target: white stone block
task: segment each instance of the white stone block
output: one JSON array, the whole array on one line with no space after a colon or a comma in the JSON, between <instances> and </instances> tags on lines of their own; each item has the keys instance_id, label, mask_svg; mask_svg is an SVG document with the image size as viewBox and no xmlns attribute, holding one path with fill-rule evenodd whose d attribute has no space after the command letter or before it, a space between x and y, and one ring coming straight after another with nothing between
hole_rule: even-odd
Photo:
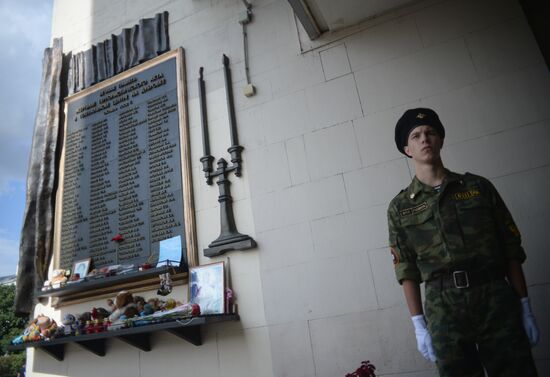
<instances>
[{"instance_id":1,"label":"white stone block","mask_svg":"<svg viewBox=\"0 0 550 377\"><path fill-rule=\"evenodd\" d=\"M388 234L386 217L387 205L381 205L362 210L354 211L339 215L328 217L310 222L315 248L315 255L322 258L328 258L368 250L384 247L388 245Z\"/></svg>"},{"instance_id":2,"label":"white stone block","mask_svg":"<svg viewBox=\"0 0 550 377\"><path fill-rule=\"evenodd\" d=\"M65 356L68 360L67 376L80 377L96 377L99 375L117 375L127 377L139 375L139 356L140 350L117 339L108 340L112 342L105 356L102 357L102 363L95 362L90 357L96 357L88 351L75 344L71 344L67 347ZM40 372L40 365L34 365L34 372ZM120 360L125 360L121 364Z\"/></svg>"},{"instance_id":3,"label":"white stone block","mask_svg":"<svg viewBox=\"0 0 550 377\"><path fill-rule=\"evenodd\" d=\"M258 232L280 228L286 226L345 212L348 210L343 181L341 176L334 176L329 178L318 181L296 186L280 192L275 192L261 196L253 196L254 221Z\"/></svg>"},{"instance_id":4,"label":"white stone block","mask_svg":"<svg viewBox=\"0 0 550 377\"><path fill-rule=\"evenodd\" d=\"M452 171L469 171L487 177L497 177L547 165L550 158L547 152L547 140L550 140L550 122L548 120L500 133L490 136L452 145L443 150L443 159Z\"/></svg>"},{"instance_id":5,"label":"white stone block","mask_svg":"<svg viewBox=\"0 0 550 377\"><path fill-rule=\"evenodd\" d=\"M195 127L190 129L188 134L189 136L190 151L191 165L193 170L198 169L202 169L202 164L200 158L204 156L203 141L203 135L201 127ZM212 156L212 148L210 153ZM195 179L194 182L198 182ZM214 162L214 168L215 166L215 161Z\"/></svg>"},{"instance_id":6,"label":"white stone block","mask_svg":"<svg viewBox=\"0 0 550 377\"><path fill-rule=\"evenodd\" d=\"M369 259L372 267L374 283L379 306L381 308L386 308L405 305L405 301L402 288L396 280L394 267L389 247L383 247L385 248L369 251Z\"/></svg>"},{"instance_id":7,"label":"white stone block","mask_svg":"<svg viewBox=\"0 0 550 377\"><path fill-rule=\"evenodd\" d=\"M272 100L273 99L272 76L272 71L254 76L252 83L256 90L256 94L251 97L247 97L242 94L242 88L248 83L244 79L238 82L234 83L233 88L235 107L237 111L241 111L247 109L263 104Z\"/></svg>"},{"instance_id":8,"label":"white stone block","mask_svg":"<svg viewBox=\"0 0 550 377\"><path fill-rule=\"evenodd\" d=\"M342 124L317 131L304 136L306 154L308 163L308 170L313 180L357 169L361 166L360 158L353 126L350 122Z\"/></svg>"},{"instance_id":9,"label":"white stone block","mask_svg":"<svg viewBox=\"0 0 550 377\"><path fill-rule=\"evenodd\" d=\"M352 70L356 71L359 69L376 65L411 53L420 50L423 46L413 16L402 17L367 29L348 38L345 42Z\"/></svg>"},{"instance_id":10,"label":"white stone block","mask_svg":"<svg viewBox=\"0 0 550 377\"><path fill-rule=\"evenodd\" d=\"M208 263L208 259L204 259L202 250L207 247L209 243L210 243L218 237L220 233L220 221L219 206L195 212L196 222L197 240L199 259L201 260L201 264Z\"/></svg>"},{"instance_id":11,"label":"white stone block","mask_svg":"<svg viewBox=\"0 0 550 377\"><path fill-rule=\"evenodd\" d=\"M179 35L184 36L187 40L218 28L223 24L229 22L237 23L237 15L243 8L242 2L231 0L216 4L214 4L205 9L194 13L182 19L175 20L175 22L170 24L170 35Z\"/></svg>"},{"instance_id":12,"label":"white stone block","mask_svg":"<svg viewBox=\"0 0 550 377\"><path fill-rule=\"evenodd\" d=\"M126 21L130 22L140 20L138 19L153 17L157 13L163 11L166 5L172 1L170 0L162 0L153 2L145 0L133 0L127 4L126 15Z\"/></svg>"},{"instance_id":13,"label":"white stone block","mask_svg":"<svg viewBox=\"0 0 550 377\"><path fill-rule=\"evenodd\" d=\"M514 219L522 235L522 244L527 255L527 259L523 266L528 286L550 283L546 267L550 263L550 259L545 251L550 247L550 236L547 231L547 225L550 221L550 215L547 210L550 206L550 198L547 193L547 189L550 185L550 168L548 166L514 174L508 175L492 180L506 204Z\"/></svg>"},{"instance_id":14,"label":"white stone block","mask_svg":"<svg viewBox=\"0 0 550 377\"><path fill-rule=\"evenodd\" d=\"M292 376L301 377L315 377L315 372L308 325L308 321L300 321L298 322L292 322L269 327L269 332L271 343L273 367L273 373L275 377L288 377Z\"/></svg>"},{"instance_id":15,"label":"white stone block","mask_svg":"<svg viewBox=\"0 0 550 377\"><path fill-rule=\"evenodd\" d=\"M63 37L63 49L64 53L71 52L75 53L81 51L85 50L90 45L88 41L91 40L91 33L89 25L88 19L80 24L63 31L59 32L59 34L52 34L52 38Z\"/></svg>"},{"instance_id":16,"label":"white stone block","mask_svg":"<svg viewBox=\"0 0 550 377\"><path fill-rule=\"evenodd\" d=\"M381 375L397 373L404 371L413 372L424 372L435 367L423 359L416 349L416 344L413 327L411 323L407 309L401 306L382 310L377 310L310 321L310 328L315 364L318 377L330 377L343 375L354 371L364 359L369 360L377 367L377 373Z\"/></svg>"},{"instance_id":17,"label":"white stone block","mask_svg":"<svg viewBox=\"0 0 550 377\"><path fill-rule=\"evenodd\" d=\"M312 262L310 267L302 277L302 282L306 287L307 297L302 298L308 303L308 318L322 318L375 309L378 307L371 268L368 258L368 252L359 252L361 253L347 254L333 258L317 259Z\"/></svg>"},{"instance_id":18,"label":"white stone block","mask_svg":"<svg viewBox=\"0 0 550 377\"><path fill-rule=\"evenodd\" d=\"M306 89L307 107L309 110L312 123L315 128L318 129L362 117L362 110L357 93L357 89L353 75L347 75L310 88Z\"/></svg>"},{"instance_id":19,"label":"white stone block","mask_svg":"<svg viewBox=\"0 0 550 377\"><path fill-rule=\"evenodd\" d=\"M220 377L273 377L272 368L267 366L271 366L271 356L269 334L266 327L257 327L259 328L247 329L240 331L230 331L218 333L218 340Z\"/></svg>"},{"instance_id":20,"label":"white stone block","mask_svg":"<svg viewBox=\"0 0 550 377\"><path fill-rule=\"evenodd\" d=\"M258 268L246 274L237 274L232 272L236 269L234 267L231 271L231 281L234 294L235 302L238 306L238 312L240 316L240 324L243 329L247 329L261 326L265 326L266 323L260 274ZM236 258L231 258L232 266L237 265L232 261ZM232 252L231 256L235 255Z\"/></svg>"},{"instance_id":21,"label":"white stone block","mask_svg":"<svg viewBox=\"0 0 550 377\"><path fill-rule=\"evenodd\" d=\"M53 2L52 15L52 37L64 36L73 33L79 24L86 20L88 22L95 8L92 0L85 0L78 2L67 0L57 0Z\"/></svg>"},{"instance_id":22,"label":"white stone block","mask_svg":"<svg viewBox=\"0 0 550 377\"><path fill-rule=\"evenodd\" d=\"M235 200L233 203L233 208L237 229L240 233L249 235L253 238L255 238L256 231L255 228L254 220L252 216L251 202L249 198L245 198L247 199Z\"/></svg>"},{"instance_id":23,"label":"white stone block","mask_svg":"<svg viewBox=\"0 0 550 377\"><path fill-rule=\"evenodd\" d=\"M203 330L203 344L199 347L193 345L180 338L167 333L155 334L151 352L140 352L139 359L139 364L140 370L138 375L145 376L169 375L177 371L187 371L197 375L210 376L215 376L219 374L219 364L210 362L218 357L218 353L216 339ZM119 343L122 348L124 343Z\"/></svg>"},{"instance_id":24,"label":"white stone block","mask_svg":"<svg viewBox=\"0 0 550 377\"><path fill-rule=\"evenodd\" d=\"M431 107L437 111L446 129L445 146L461 141L468 140L499 132L516 127L536 122L550 117L550 107L547 100L550 96L550 79L546 65L539 65L528 69L520 70L510 74L503 75L440 95L432 96L421 101L421 107Z\"/></svg>"},{"instance_id":25,"label":"white stone block","mask_svg":"<svg viewBox=\"0 0 550 377\"><path fill-rule=\"evenodd\" d=\"M285 61L281 61L277 68L269 72L269 76L272 83L273 96L277 98L312 86L325 81L320 58L317 53L312 52L306 54L294 56Z\"/></svg>"},{"instance_id":26,"label":"white stone block","mask_svg":"<svg viewBox=\"0 0 550 377\"><path fill-rule=\"evenodd\" d=\"M304 138L301 136L286 141L285 143L289 165L289 170L292 184L295 185L301 184L310 181L310 175L307 166L307 162L305 149Z\"/></svg>"},{"instance_id":27,"label":"white stone block","mask_svg":"<svg viewBox=\"0 0 550 377\"><path fill-rule=\"evenodd\" d=\"M91 38L92 39L109 34L119 34L122 30L121 14L125 14L128 10L124 1L116 1L111 3L110 3L108 7L101 7L97 8L95 2L94 4L93 15L90 22ZM133 20L134 24L138 23L139 19L145 17L136 17L129 20ZM154 15L146 17L153 17ZM102 41L106 38L102 38Z\"/></svg>"},{"instance_id":28,"label":"white stone block","mask_svg":"<svg viewBox=\"0 0 550 377\"><path fill-rule=\"evenodd\" d=\"M262 115L264 126L265 138L268 143L273 143L289 139L294 137L299 136L312 130L310 118L306 105L305 95L304 91L300 91L272 101L262 106Z\"/></svg>"},{"instance_id":29,"label":"white stone block","mask_svg":"<svg viewBox=\"0 0 550 377\"><path fill-rule=\"evenodd\" d=\"M519 3L512 0L495 0L483 1L468 0L459 2L445 1L425 9L415 14L416 22L418 26L424 45L428 46L447 41L474 31L482 29L514 17L520 16L522 13Z\"/></svg>"},{"instance_id":30,"label":"white stone block","mask_svg":"<svg viewBox=\"0 0 550 377\"><path fill-rule=\"evenodd\" d=\"M490 77L511 72L520 68L543 63L544 60L530 28L524 16L506 22L500 23L494 27L477 32L470 35L466 38L466 41L477 71L480 77Z\"/></svg>"},{"instance_id":31,"label":"white stone block","mask_svg":"<svg viewBox=\"0 0 550 377\"><path fill-rule=\"evenodd\" d=\"M232 81L241 80L244 78L244 73L237 64L242 61L244 57L241 26L236 21L222 23L216 28L192 37L181 35L177 40L171 41L175 46L182 45L188 53L186 55L186 63L188 72L190 72L192 80L189 81L196 88L198 88L197 80L199 76L199 68L204 67L204 75L209 75L215 72L219 75L216 84L223 88L223 67L222 58L224 53L230 60L230 65ZM205 78L206 91L211 91L212 78ZM188 18L178 21L178 23L183 23L187 22ZM176 28L177 23L169 26ZM240 91L234 94L241 93Z\"/></svg>"},{"instance_id":32,"label":"white stone block","mask_svg":"<svg viewBox=\"0 0 550 377\"><path fill-rule=\"evenodd\" d=\"M209 122L209 134L211 155L215 156L215 164L219 158L224 158L230 165L230 156L227 150L231 145L230 128L229 123L227 118L223 117L210 121ZM202 130L193 131L202 135ZM214 168L216 167L214 164Z\"/></svg>"},{"instance_id":33,"label":"white stone block","mask_svg":"<svg viewBox=\"0 0 550 377\"><path fill-rule=\"evenodd\" d=\"M211 6L210 2L199 0L185 0L181 1L172 1L167 4L163 5L158 11L168 11L169 15L169 22L173 23L180 20L197 13Z\"/></svg>"},{"instance_id":34,"label":"white stone block","mask_svg":"<svg viewBox=\"0 0 550 377\"><path fill-rule=\"evenodd\" d=\"M247 275L259 273L260 269L260 256L259 249L250 249L242 251L234 251L229 254L224 255L219 259L226 262L229 267L230 272L229 272L231 276L238 275ZM257 239L259 237L254 234L250 234L253 238Z\"/></svg>"},{"instance_id":35,"label":"white stone block","mask_svg":"<svg viewBox=\"0 0 550 377\"><path fill-rule=\"evenodd\" d=\"M251 190L258 194L266 193L287 188L291 185L289 169L285 146L283 143L275 143L262 148L247 152L247 159L249 170Z\"/></svg>"},{"instance_id":36,"label":"white stone block","mask_svg":"<svg viewBox=\"0 0 550 377\"><path fill-rule=\"evenodd\" d=\"M57 375L68 376L69 359L65 358L63 361L59 361L43 351L36 348L26 348L26 375L31 377L33 372L40 373L44 373L47 375ZM66 346L66 355L68 355L70 351L71 346L70 344ZM74 345L71 347L79 347Z\"/></svg>"},{"instance_id":37,"label":"white stone block","mask_svg":"<svg viewBox=\"0 0 550 377\"><path fill-rule=\"evenodd\" d=\"M247 26L249 49L251 57L279 47L292 47L298 53L298 48L295 35L295 25L292 11L289 5L284 2L276 1L264 6L258 7L256 3L253 3L252 13L252 22Z\"/></svg>"},{"instance_id":38,"label":"white stone block","mask_svg":"<svg viewBox=\"0 0 550 377\"><path fill-rule=\"evenodd\" d=\"M263 147L266 143L264 133L264 129L263 114L261 106L258 106L241 111L236 114L239 137L240 144L248 151L254 150L258 148Z\"/></svg>"},{"instance_id":39,"label":"white stone block","mask_svg":"<svg viewBox=\"0 0 550 377\"><path fill-rule=\"evenodd\" d=\"M266 270L283 268L311 261L316 255L313 250L313 246L312 235L309 223L305 222L299 224L260 233L259 233L256 241L259 243L261 269Z\"/></svg>"},{"instance_id":40,"label":"white stone block","mask_svg":"<svg viewBox=\"0 0 550 377\"><path fill-rule=\"evenodd\" d=\"M405 158L400 159L362 169L352 172L344 174L344 178L350 207L351 210L365 208L377 205L386 204L390 202L401 190L409 185L412 178L409 172Z\"/></svg>"},{"instance_id":41,"label":"white stone block","mask_svg":"<svg viewBox=\"0 0 550 377\"><path fill-rule=\"evenodd\" d=\"M350 64L347 53L345 44L339 44L341 45L334 46L320 52L321 61L326 81L351 73L351 69Z\"/></svg>"},{"instance_id":42,"label":"white stone block","mask_svg":"<svg viewBox=\"0 0 550 377\"><path fill-rule=\"evenodd\" d=\"M198 97L193 98L188 98L187 104L188 118L189 128L200 128L202 124L202 119L200 106L200 102Z\"/></svg>"},{"instance_id":43,"label":"white stone block","mask_svg":"<svg viewBox=\"0 0 550 377\"><path fill-rule=\"evenodd\" d=\"M362 163L364 167L370 166L404 157L396 148L394 137L395 131L395 126L398 120L407 109L421 107L418 101L413 103L409 103L405 106L398 106L385 111L374 113L362 118L357 119L353 121L354 127Z\"/></svg>"},{"instance_id":44,"label":"white stone block","mask_svg":"<svg viewBox=\"0 0 550 377\"><path fill-rule=\"evenodd\" d=\"M311 292L309 291L310 285L306 284L310 276L311 267L309 263L304 263L278 269L264 270L261 275L262 279L263 297L265 308L265 314L267 323L271 325L303 320L309 319L310 311L309 304Z\"/></svg>"},{"instance_id":45,"label":"white stone block","mask_svg":"<svg viewBox=\"0 0 550 377\"><path fill-rule=\"evenodd\" d=\"M463 39L456 39L449 42L425 49L417 53L410 54L394 60L355 72L355 76L363 110L366 115L433 95L447 92L453 89L459 88L477 81L477 75L465 43Z\"/></svg>"}]
</instances>

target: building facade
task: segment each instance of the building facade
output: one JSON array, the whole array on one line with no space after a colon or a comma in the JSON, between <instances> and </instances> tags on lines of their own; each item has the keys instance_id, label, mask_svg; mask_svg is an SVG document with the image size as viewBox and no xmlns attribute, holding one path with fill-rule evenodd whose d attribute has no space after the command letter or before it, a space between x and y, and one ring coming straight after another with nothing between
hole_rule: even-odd
<instances>
[{"instance_id":1,"label":"building facade","mask_svg":"<svg viewBox=\"0 0 550 377\"><path fill-rule=\"evenodd\" d=\"M52 38L62 37L64 53L83 51L143 19L168 10L171 48L185 48L193 190L200 264L226 259L226 255L207 259L201 252L219 233L218 187L205 185L200 159L202 155L200 106L197 84L199 67L204 66L212 156L227 158L229 130L221 57L230 56L240 143L244 146L242 178L231 177L235 217L239 231L253 236L259 246L251 250L230 252L231 278L241 321L203 327L203 345L197 347L167 334L154 334L152 351L146 353L117 340L110 342L105 357L96 356L72 343L60 363L40 350L28 349L27 376L88 376L335 377L354 371L363 360L371 360L380 376L422 377L437 376L437 371L417 353L414 333L401 289L395 279L388 243L386 212L388 203L415 175L411 163L396 150L393 137L395 123L406 108L427 107L437 110L447 131L442 156L450 170L486 175L503 195L522 233L528 261L524 264L531 300L543 338L533 351L541 376L550 375L550 287L547 225L549 216L550 158L546 148L550 137L550 74L520 5L516 0L430 0L409 2L356 25L326 33L311 42L287 0L252 0L253 21L247 25L250 76L257 93L250 98L241 94L246 84L242 28L238 21L245 8L240 0L54 0ZM56 309L40 303L34 311L57 318L95 306L104 306L105 298ZM187 286L178 286L173 295L185 301Z\"/></svg>"}]
</instances>

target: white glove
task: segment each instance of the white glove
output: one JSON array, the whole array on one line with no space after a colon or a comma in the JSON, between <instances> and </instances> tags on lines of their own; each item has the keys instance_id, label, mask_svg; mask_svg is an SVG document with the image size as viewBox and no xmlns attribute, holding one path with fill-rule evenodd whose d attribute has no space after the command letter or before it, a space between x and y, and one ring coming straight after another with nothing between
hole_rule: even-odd
<instances>
[{"instance_id":1,"label":"white glove","mask_svg":"<svg viewBox=\"0 0 550 377\"><path fill-rule=\"evenodd\" d=\"M536 322L534 314L531 309L530 302L528 296L520 299L522 308L523 323L527 336L531 345L534 346L539 342L539 331Z\"/></svg>"},{"instance_id":2,"label":"white glove","mask_svg":"<svg viewBox=\"0 0 550 377\"><path fill-rule=\"evenodd\" d=\"M436 361L436 357L432 345L432 340L427 328L426 321L424 315L418 315L410 317L413 323L415 328L415 332L417 343L417 347L420 353L428 360L435 363Z\"/></svg>"}]
</instances>

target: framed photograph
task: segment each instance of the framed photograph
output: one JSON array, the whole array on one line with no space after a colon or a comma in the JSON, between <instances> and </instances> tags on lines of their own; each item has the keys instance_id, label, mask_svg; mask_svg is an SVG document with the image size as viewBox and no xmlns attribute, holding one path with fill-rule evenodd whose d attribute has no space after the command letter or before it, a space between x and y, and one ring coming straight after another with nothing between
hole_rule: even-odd
<instances>
[{"instance_id":1,"label":"framed photograph","mask_svg":"<svg viewBox=\"0 0 550 377\"><path fill-rule=\"evenodd\" d=\"M224 265L224 261L220 262L193 267L189 267L189 302L200 305L201 314L224 314L224 290L225 286Z\"/></svg>"},{"instance_id":2,"label":"framed photograph","mask_svg":"<svg viewBox=\"0 0 550 377\"><path fill-rule=\"evenodd\" d=\"M80 279L85 278L89 270L90 265L91 261L91 257L86 259L80 260L79 261L75 261L73 265L72 272L73 276L77 274L79 274Z\"/></svg>"}]
</instances>

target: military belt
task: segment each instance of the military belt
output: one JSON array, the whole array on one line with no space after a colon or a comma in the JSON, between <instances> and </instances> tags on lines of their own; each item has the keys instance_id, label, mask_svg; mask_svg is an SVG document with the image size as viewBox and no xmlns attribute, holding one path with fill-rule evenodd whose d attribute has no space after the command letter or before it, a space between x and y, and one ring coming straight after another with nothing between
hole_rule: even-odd
<instances>
[{"instance_id":1,"label":"military belt","mask_svg":"<svg viewBox=\"0 0 550 377\"><path fill-rule=\"evenodd\" d=\"M451 288L464 289L479 286L495 280L500 280L504 278L504 274L485 271L475 271L457 270L442 274L441 274L425 283L432 288L437 288L446 289Z\"/></svg>"}]
</instances>

